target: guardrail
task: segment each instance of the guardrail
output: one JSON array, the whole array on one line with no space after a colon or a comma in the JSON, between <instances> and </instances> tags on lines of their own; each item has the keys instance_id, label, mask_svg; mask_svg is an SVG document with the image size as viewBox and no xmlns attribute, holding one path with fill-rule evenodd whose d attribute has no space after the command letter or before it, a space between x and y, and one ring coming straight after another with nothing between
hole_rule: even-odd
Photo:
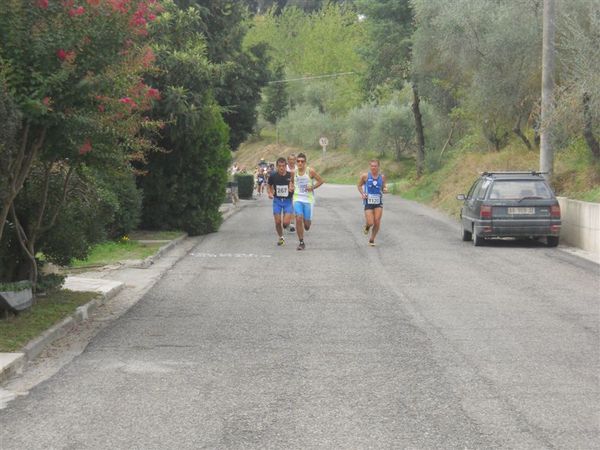
<instances>
[{"instance_id":1,"label":"guardrail","mask_svg":"<svg viewBox=\"0 0 600 450\"><path fill-rule=\"evenodd\" d=\"M590 252L596 255L600 255L600 203L593 203L573 200L563 197L558 197L561 209L561 215L562 225L560 237L561 242L577 247Z\"/></svg>"}]
</instances>

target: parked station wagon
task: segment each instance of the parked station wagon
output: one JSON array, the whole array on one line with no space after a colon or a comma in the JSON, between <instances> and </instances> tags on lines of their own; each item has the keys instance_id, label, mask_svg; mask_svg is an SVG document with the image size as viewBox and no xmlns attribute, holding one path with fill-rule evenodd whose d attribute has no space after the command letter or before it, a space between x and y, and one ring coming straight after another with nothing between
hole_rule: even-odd
<instances>
[{"instance_id":1,"label":"parked station wagon","mask_svg":"<svg viewBox=\"0 0 600 450\"><path fill-rule=\"evenodd\" d=\"M474 182L467 195L459 194L456 199L464 201L461 211L462 241L472 241L476 247L482 245L486 239L506 237L525 238L545 238L548 247L558 246L561 223L560 206L552 190L540 172L485 172Z\"/></svg>"}]
</instances>

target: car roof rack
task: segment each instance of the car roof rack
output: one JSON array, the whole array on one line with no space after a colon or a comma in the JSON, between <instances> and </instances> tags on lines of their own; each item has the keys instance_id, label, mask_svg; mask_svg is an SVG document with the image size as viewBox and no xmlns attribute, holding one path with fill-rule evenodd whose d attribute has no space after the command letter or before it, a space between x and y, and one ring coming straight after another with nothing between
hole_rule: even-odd
<instances>
[{"instance_id":1,"label":"car roof rack","mask_svg":"<svg viewBox=\"0 0 600 450\"><path fill-rule=\"evenodd\" d=\"M529 171L485 171L481 173L482 176L493 175L541 175L548 174L548 172L544 172L531 170Z\"/></svg>"}]
</instances>

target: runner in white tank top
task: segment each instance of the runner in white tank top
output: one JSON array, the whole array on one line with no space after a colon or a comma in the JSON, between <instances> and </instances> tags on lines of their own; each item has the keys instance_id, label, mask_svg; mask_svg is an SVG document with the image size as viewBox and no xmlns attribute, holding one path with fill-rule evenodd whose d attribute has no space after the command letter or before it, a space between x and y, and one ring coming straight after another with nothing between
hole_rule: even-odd
<instances>
[{"instance_id":1,"label":"runner in white tank top","mask_svg":"<svg viewBox=\"0 0 600 450\"><path fill-rule=\"evenodd\" d=\"M299 239L299 243L297 250L305 250L304 235L304 231L308 231L311 226L314 201L314 190L323 184L324 180L321 177L314 169L306 167L306 156L302 153L297 155L296 164L296 170L294 180L295 189L294 194L294 210L296 217L296 231Z\"/></svg>"}]
</instances>

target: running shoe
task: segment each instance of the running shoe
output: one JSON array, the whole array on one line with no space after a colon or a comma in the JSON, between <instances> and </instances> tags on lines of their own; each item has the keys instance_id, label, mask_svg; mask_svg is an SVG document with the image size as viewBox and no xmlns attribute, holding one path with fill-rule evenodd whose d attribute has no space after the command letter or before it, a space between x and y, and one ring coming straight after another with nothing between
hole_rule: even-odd
<instances>
[{"instance_id":1,"label":"running shoe","mask_svg":"<svg viewBox=\"0 0 600 450\"><path fill-rule=\"evenodd\" d=\"M375 247L374 246L376 245L374 241L373 240L369 240L369 246Z\"/></svg>"},{"instance_id":2,"label":"running shoe","mask_svg":"<svg viewBox=\"0 0 600 450\"><path fill-rule=\"evenodd\" d=\"M368 235L370 228L370 226L368 225L364 225L363 230L364 235Z\"/></svg>"},{"instance_id":3,"label":"running shoe","mask_svg":"<svg viewBox=\"0 0 600 450\"><path fill-rule=\"evenodd\" d=\"M304 250L305 248L305 244L304 242L300 242L297 248L297 250Z\"/></svg>"},{"instance_id":4,"label":"running shoe","mask_svg":"<svg viewBox=\"0 0 600 450\"><path fill-rule=\"evenodd\" d=\"M283 236L281 236L278 241L277 244L279 246L283 246L285 244L285 240Z\"/></svg>"},{"instance_id":5,"label":"running shoe","mask_svg":"<svg viewBox=\"0 0 600 450\"><path fill-rule=\"evenodd\" d=\"M296 231L295 227L292 225L289 226L289 231L293 233L294 232Z\"/></svg>"}]
</instances>

